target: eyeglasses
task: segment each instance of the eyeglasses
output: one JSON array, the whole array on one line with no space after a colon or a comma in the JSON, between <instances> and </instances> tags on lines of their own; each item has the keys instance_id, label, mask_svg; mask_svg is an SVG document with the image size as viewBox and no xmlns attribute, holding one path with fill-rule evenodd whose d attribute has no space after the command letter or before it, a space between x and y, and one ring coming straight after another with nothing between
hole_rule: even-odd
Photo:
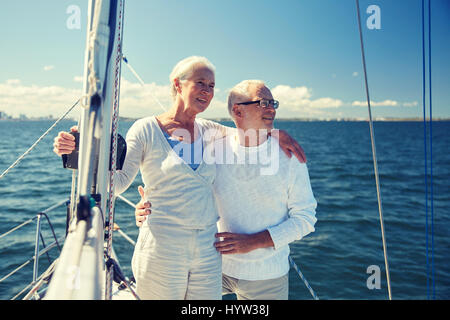
<instances>
[{"instance_id":1,"label":"eyeglasses","mask_svg":"<svg viewBox=\"0 0 450 320\"><path fill-rule=\"evenodd\" d=\"M261 99L262 100L244 102L238 103L235 104L240 105L248 105L252 104L259 103L259 107L264 108L271 106L272 107L276 110L279 106L279 101L275 100Z\"/></svg>"}]
</instances>

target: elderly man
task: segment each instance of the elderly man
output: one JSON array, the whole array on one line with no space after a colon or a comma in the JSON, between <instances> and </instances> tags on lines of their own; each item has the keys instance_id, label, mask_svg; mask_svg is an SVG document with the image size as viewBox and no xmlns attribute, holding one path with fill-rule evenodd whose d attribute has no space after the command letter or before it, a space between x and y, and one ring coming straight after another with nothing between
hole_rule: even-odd
<instances>
[{"instance_id":1,"label":"elderly man","mask_svg":"<svg viewBox=\"0 0 450 320\"><path fill-rule=\"evenodd\" d=\"M221 240L215 243L217 250L222 253L223 293L235 293L238 299L279 299L288 300L289 243L302 238L314 230L316 202L312 192L306 164L292 158L288 158L280 149L277 141L266 134L273 129L274 118L279 104L262 81L254 80L246 80L235 86L231 91L228 98L228 110L238 129L236 135L227 136L221 141L217 141L215 146L216 176L214 192L219 212L219 233L215 236Z\"/></svg>"},{"instance_id":2,"label":"elderly man","mask_svg":"<svg viewBox=\"0 0 450 320\"><path fill-rule=\"evenodd\" d=\"M315 211L317 204L312 192L306 163L301 163L294 157L289 158L281 150L276 139L270 137L277 132L272 128L279 102L274 100L270 90L260 80L246 80L233 87L228 98L228 110L238 130L221 139L215 141L213 150L204 153L204 162L216 161L216 177L214 185L214 192L219 215L217 242L213 244L222 255L222 294L235 293L238 299L247 300L288 300L289 243L302 238L314 230L315 219ZM145 218L144 205L141 201L136 208L136 222L142 222Z\"/></svg>"}]
</instances>

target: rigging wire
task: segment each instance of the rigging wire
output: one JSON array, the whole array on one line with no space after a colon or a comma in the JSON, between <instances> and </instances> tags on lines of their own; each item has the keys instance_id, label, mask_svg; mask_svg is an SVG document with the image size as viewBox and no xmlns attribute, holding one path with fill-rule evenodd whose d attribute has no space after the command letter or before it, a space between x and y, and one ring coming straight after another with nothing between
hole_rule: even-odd
<instances>
[{"instance_id":1,"label":"rigging wire","mask_svg":"<svg viewBox=\"0 0 450 320\"><path fill-rule=\"evenodd\" d=\"M431 65L431 1L429 0L428 3L428 20L429 26L428 30L429 36L429 44L428 42L429 50L429 54L428 59L429 69L429 109L430 135L430 190L431 214L431 269L432 285L432 289L433 299L435 299L435 286L434 263L434 215L433 192L433 168L432 164L433 160L432 153L432 133L433 135L432 126L432 88Z\"/></svg>"},{"instance_id":2,"label":"rigging wire","mask_svg":"<svg viewBox=\"0 0 450 320\"><path fill-rule=\"evenodd\" d=\"M39 137L35 143L24 153L8 168L0 175L0 179L1 179L8 174L10 170L11 170L19 164L36 146L55 126L69 114L72 109L80 102L80 98L79 101L78 99L74 105L73 105L58 119L56 121L44 134Z\"/></svg>"},{"instance_id":3,"label":"rigging wire","mask_svg":"<svg viewBox=\"0 0 450 320\"><path fill-rule=\"evenodd\" d=\"M127 58L124 55L123 58L122 58L126 65L133 74L137 79L142 86L143 87L145 88L145 84L141 77L140 77L134 69L129 63ZM153 93L152 90L149 90L149 91L153 98L159 105L164 111L168 111L167 110L157 98Z\"/></svg>"},{"instance_id":4,"label":"rigging wire","mask_svg":"<svg viewBox=\"0 0 450 320\"><path fill-rule=\"evenodd\" d=\"M362 59L364 74L365 84L365 88L368 106L369 120L370 133L374 168L376 184L378 204L379 213L381 230L386 273L388 292L389 300L392 300L390 279L387 253L387 249L385 235L383 217L383 212L382 208L380 187L378 171L376 151L372 117L371 111L369 91L366 65L362 33L360 11L359 4L359 0L356 0L356 6L357 12L359 33L360 39Z\"/></svg>"},{"instance_id":5,"label":"rigging wire","mask_svg":"<svg viewBox=\"0 0 450 320\"><path fill-rule=\"evenodd\" d=\"M428 185L427 176L428 172L427 163L427 134L426 111L426 77L425 50L425 26L424 0L422 0L422 83L423 89L422 93L423 113L424 139L424 166L425 174L424 172L425 192L425 217L426 251L426 262L427 284L427 299L429 299L429 268L428 245Z\"/></svg>"},{"instance_id":6,"label":"rigging wire","mask_svg":"<svg viewBox=\"0 0 450 320\"><path fill-rule=\"evenodd\" d=\"M422 59L423 69L422 81L423 89L423 114L424 136L424 172L425 192L425 210L426 246L426 262L427 284L427 299L435 299L434 251L434 216L433 193L433 183L432 138L432 103L431 50L431 1L428 1L428 63L429 97L429 131L430 167L430 181L428 182L428 156L427 135L426 104L426 74L425 23L425 1L422 0ZM429 236L430 230L428 222L431 218L431 267L430 264L430 253ZM428 200L430 197L430 217L428 210ZM428 191L428 183L431 185Z\"/></svg>"},{"instance_id":7,"label":"rigging wire","mask_svg":"<svg viewBox=\"0 0 450 320\"><path fill-rule=\"evenodd\" d=\"M318 296L317 295L312 288L297 265L296 264L292 257L291 258L290 254L288 258L290 263L299 276L301 280L302 280L312 296L314 300L319 300Z\"/></svg>"}]
</instances>

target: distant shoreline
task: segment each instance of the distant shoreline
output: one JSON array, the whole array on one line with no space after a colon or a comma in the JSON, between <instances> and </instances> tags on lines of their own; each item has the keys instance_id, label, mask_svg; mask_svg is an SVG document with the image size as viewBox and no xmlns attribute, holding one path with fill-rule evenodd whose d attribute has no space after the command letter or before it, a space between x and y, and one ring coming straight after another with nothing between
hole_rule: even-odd
<instances>
[{"instance_id":1,"label":"distant shoreline","mask_svg":"<svg viewBox=\"0 0 450 320\"><path fill-rule=\"evenodd\" d=\"M332 118L328 119L312 118L278 118L274 121L291 122L368 122L368 119L356 118ZM372 120L375 122L423 122L423 118L377 118ZM54 121L57 119L29 118L27 119L0 119L0 122L5 121L13 122L36 121ZM135 118L119 117L119 121L129 122L130 121L135 121L141 118ZM204 119L215 121L233 121L229 118L206 118ZM450 118L436 118L431 121L436 122L446 122L450 121ZM64 119L64 121L76 121L78 120L68 118L70 119ZM425 120L429 123L429 117Z\"/></svg>"},{"instance_id":2,"label":"distant shoreline","mask_svg":"<svg viewBox=\"0 0 450 320\"><path fill-rule=\"evenodd\" d=\"M333 118L327 119L305 118L276 118L275 121L292 122L368 122L370 119L348 118ZM374 122L423 122L423 118L379 118L377 119L373 119ZM229 118L207 118L208 120L219 121L233 121ZM442 121L450 121L450 118L437 118L432 120L433 122ZM429 121L428 117L425 121Z\"/></svg>"}]
</instances>

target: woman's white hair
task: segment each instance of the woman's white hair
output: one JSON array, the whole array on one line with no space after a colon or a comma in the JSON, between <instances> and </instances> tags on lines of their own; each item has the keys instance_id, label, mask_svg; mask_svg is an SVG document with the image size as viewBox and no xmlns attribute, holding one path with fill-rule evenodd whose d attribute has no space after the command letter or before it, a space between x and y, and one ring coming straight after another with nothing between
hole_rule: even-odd
<instances>
[{"instance_id":1,"label":"woman's white hair","mask_svg":"<svg viewBox=\"0 0 450 320\"><path fill-rule=\"evenodd\" d=\"M228 111L231 116L232 114L232 108L235 103L240 102L245 102L242 100L247 100L251 99L248 90L250 86L257 86L255 85L265 86L264 82L260 80L245 80L243 81L242 81L232 88L228 96Z\"/></svg>"},{"instance_id":2,"label":"woman's white hair","mask_svg":"<svg viewBox=\"0 0 450 320\"><path fill-rule=\"evenodd\" d=\"M207 58L199 56L190 56L178 62L173 69L169 77L171 85L171 96L175 99L177 92L174 82L175 79L179 79L181 81L189 79L192 75L195 67L202 66L208 68L215 75L215 67Z\"/></svg>"}]
</instances>

